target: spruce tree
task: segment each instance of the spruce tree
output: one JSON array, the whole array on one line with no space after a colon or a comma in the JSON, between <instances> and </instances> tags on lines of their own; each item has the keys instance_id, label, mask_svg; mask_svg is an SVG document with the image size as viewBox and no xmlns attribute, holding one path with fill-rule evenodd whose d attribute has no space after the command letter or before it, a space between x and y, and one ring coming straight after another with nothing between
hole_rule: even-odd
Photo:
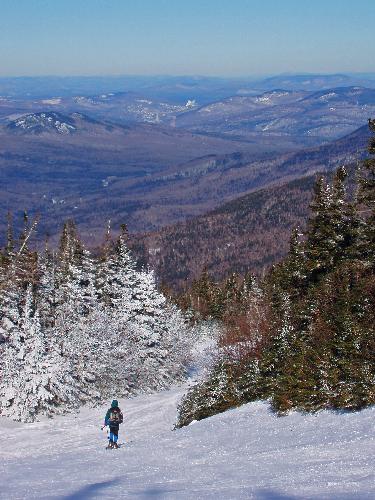
<instances>
[{"instance_id":1,"label":"spruce tree","mask_svg":"<svg viewBox=\"0 0 375 500\"><path fill-rule=\"evenodd\" d=\"M124 291L134 288L137 279L136 264L127 245L127 237L126 226L122 226L121 232L115 244L114 249L109 245L107 245L98 267L96 286L100 301L110 306L117 307L122 298Z\"/></svg>"},{"instance_id":2,"label":"spruce tree","mask_svg":"<svg viewBox=\"0 0 375 500\"><path fill-rule=\"evenodd\" d=\"M334 177L333 186L328 185L322 176L318 178L314 190L314 196L311 206L312 216L309 221L308 225L306 246L307 266L307 271L312 282L316 282L326 273L333 269L337 261L342 258L347 240L348 225L350 225L348 218L348 211L345 187L345 182L347 175L345 168L341 167L336 172Z\"/></svg>"}]
</instances>

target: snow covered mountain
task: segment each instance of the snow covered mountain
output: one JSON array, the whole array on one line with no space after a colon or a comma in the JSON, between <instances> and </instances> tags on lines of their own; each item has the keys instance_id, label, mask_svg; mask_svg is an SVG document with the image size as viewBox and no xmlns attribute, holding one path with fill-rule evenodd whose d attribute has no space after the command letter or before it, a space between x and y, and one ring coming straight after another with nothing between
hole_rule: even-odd
<instances>
[{"instance_id":1,"label":"snow covered mountain","mask_svg":"<svg viewBox=\"0 0 375 500\"><path fill-rule=\"evenodd\" d=\"M7 127L8 131L12 131L23 134L40 134L48 132L53 132L65 135L74 133L77 129L74 119L69 116L54 112L40 112L38 113L33 113L22 116L8 123Z\"/></svg>"},{"instance_id":2,"label":"snow covered mountain","mask_svg":"<svg viewBox=\"0 0 375 500\"><path fill-rule=\"evenodd\" d=\"M93 135L98 136L111 134L116 135L123 135L129 128L125 126L119 126L104 120L99 120L92 118L85 114L80 112L64 113L47 110L38 112L25 114L13 119L9 119L5 126L2 127L2 132L5 136L10 135L19 134L25 136L37 136L42 135L44 140L53 140L55 136L60 135L70 137L74 140L72 136L79 134L92 137Z\"/></svg>"}]
</instances>

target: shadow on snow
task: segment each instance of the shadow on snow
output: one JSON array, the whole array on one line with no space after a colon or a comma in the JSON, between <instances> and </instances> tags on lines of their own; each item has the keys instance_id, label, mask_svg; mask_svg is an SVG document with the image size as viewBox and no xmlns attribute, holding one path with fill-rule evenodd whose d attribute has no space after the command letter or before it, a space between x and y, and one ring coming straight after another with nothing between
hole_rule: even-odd
<instances>
[{"instance_id":1,"label":"shadow on snow","mask_svg":"<svg viewBox=\"0 0 375 500\"><path fill-rule=\"evenodd\" d=\"M61 500L80 500L89 499L95 495L96 496L100 490L113 486L119 483L119 479L114 479L112 480L99 482L84 486L74 493L66 496L61 497Z\"/></svg>"}]
</instances>

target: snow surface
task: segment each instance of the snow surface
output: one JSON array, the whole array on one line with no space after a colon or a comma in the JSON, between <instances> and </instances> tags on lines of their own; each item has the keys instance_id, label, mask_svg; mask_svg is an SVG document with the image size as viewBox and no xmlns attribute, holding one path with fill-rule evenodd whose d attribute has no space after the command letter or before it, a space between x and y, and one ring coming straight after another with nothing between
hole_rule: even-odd
<instances>
[{"instance_id":1,"label":"snow surface","mask_svg":"<svg viewBox=\"0 0 375 500\"><path fill-rule=\"evenodd\" d=\"M119 450L105 450L106 434L99 429L107 407L97 409L85 408L77 415L68 415L24 425L0 417L0 498L9 500L31 498L89 499L96 498L223 499L355 499L375 499L375 443L374 438L375 407L356 413L321 412L315 415L292 414L286 417L276 417L265 402L252 403L177 430L172 430L176 416L176 406L185 388L179 388L157 394L141 396L119 402L126 418L121 428L119 442L124 444Z\"/></svg>"}]
</instances>

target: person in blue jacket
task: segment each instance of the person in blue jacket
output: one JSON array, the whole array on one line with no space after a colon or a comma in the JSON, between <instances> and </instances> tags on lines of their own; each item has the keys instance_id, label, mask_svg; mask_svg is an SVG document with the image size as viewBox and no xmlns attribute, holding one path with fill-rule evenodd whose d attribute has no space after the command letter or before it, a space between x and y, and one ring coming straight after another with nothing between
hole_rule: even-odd
<instances>
[{"instance_id":1,"label":"person in blue jacket","mask_svg":"<svg viewBox=\"0 0 375 500\"><path fill-rule=\"evenodd\" d=\"M103 429L105 426L109 426L110 433L109 434L109 441L107 449L118 448L118 443L117 445L118 437L119 427L123 420L123 415L118 405L118 400L113 400L110 407L107 411L105 417Z\"/></svg>"}]
</instances>

